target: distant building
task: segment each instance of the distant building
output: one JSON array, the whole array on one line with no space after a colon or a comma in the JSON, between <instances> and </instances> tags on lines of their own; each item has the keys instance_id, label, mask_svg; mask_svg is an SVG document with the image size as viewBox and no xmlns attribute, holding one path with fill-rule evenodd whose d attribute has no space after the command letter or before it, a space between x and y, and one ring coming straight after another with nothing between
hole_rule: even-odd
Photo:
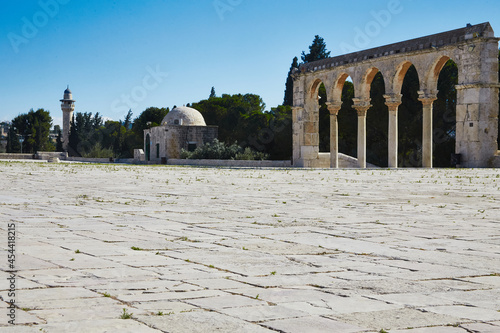
<instances>
[{"instance_id":1,"label":"distant building","mask_svg":"<svg viewBox=\"0 0 500 333\"><path fill-rule=\"evenodd\" d=\"M1 122L0 125L0 138L2 139L6 139L7 137L8 132L10 125L10 123L6 122Z\"/></svg>"},{"instance_id":2,"label":"distant building","mask_svg":"<svg viewBox=\"0 0 500 333\"><path fill-rule=\"evenodd\" d=\"M75 100L73 100L72 93L68 86L64 93L62 101L60 99L61 104L61 108L63 113L63 119L62 140L64 152L68 150L69 138L71 123L72 118L75 107Z\"/></svg>"},{"instance_id":3,"label":"distant building","mask_svg":"<svg viewBox=\"0 0 500 333\"><path fill-rule=\"evenodd\" d=\"M177 107L168 113L162 121L161 125L144 131L144 152L146 161L154 163L166 163L168 159L178 159L182 149L190 151L194 151L199 146L212 141L218 137L218 126L207 126L201 113L193 108L185 107Z\"/></svg>"}]
</instances>

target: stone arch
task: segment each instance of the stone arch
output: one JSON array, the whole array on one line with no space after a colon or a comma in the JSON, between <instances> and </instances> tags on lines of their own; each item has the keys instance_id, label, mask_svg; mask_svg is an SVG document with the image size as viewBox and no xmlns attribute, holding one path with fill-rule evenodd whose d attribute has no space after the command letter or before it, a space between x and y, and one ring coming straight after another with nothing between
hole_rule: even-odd
<instances>
[{"instance_id":1,"label":"stone arch","mask_svg":"<svg viewBox=\"0 0 500 333\"><path fill-rule=\"evenodd\" d=\"M309 98L310 102L309 112L312 112L311 117L313 128L313 132L317 134L319 152L325 152L330 150L330 119L327 105L326 105L329 98L329 91L327 88L327 80L324 78L316 78L311 86Z\"/></svg>"},{"instance_id":2,"label":"stone arch","mask_svg":"<svg viewBox=\"0 0 500 333\"><path fill-rule=\"evenodd\" d=\"M350 77L352 78L348 73L344 72L341 72L337 77L333 85L333 87L330 94L331 96L330 100L334 103L342 104L342 93L344 85L347 79Z\"/></svg>"},{"instance_id":3,"label":"stone arch","mask_svg":"<svg viewBox=\"0 0 500 333\"><path fill-rule=\"evenodd\" d=\"M437 58L436 58L429 68L427 72L423 78L424 82L421 82L421 86L427 94L437 94L437 85L440 73L443 68L448 61L452 58L447 55L441 55Z\"/></svg>"},{"instance_id":4,"label":"stone arch","mask_svg":"<svg viewBox=\"0 0 500 333\"><path fill-rule=\"evenodd\" d=\"M413 65L411 61L407 60L405 60L396 67L396 71L393 79L392 86L392 92L395 94L401 94L401 92L404 80L409 69L412 65Z\"/></svg>"},{"instance_id":5,"label":"stone arch","mask_svg":"<svg viewBox=\"0 0 500 333\"><path fill-rule=\"evenodd\" d=\"M388 135L389 111L387 103L386 105L387 80L383 72L379 71L371 79L369 97L371 106L366 113L366 142L367 140L366 148L366 162L382 167L388 167Z\"/></svg>"},{"instance_id":6,"label":"stone arch","mask_svg":"<svg viewBox=\"0 0 500 333\"><path fill-rule=\"evenodd\" d=\"M318 95L319 93L319 89L322 83L324 85L327 93L327 96L329 96L328 81L326 78L320 77L316 77L310 86L308 90L308 96L309 100L316 101L317 101Z\"/></svg>"},{"instance_id":7,"label":"stone arch","mask_svg":"<svg viewBox=\"0 0 500 333\"><path fill-rule=\"evenodd\" d=\"M370 98L370 94L371 84L373 81L375 77L380 70L377 67L373 66L366 70L362 78L359 89L360 93L360 98L365 100L369 100Z\"/></svg>"},{"instance_id":8,"label":"stone arch","mask_svg":"<svg viewBox=\"0 0 500 333\"><path fill-rule=\"evenodd\" d=\"M456 141L457 99L457 93L456 86L459 82L458 77L459 74L458 65L452 58L449 58L446 63L442 66L438 75L438 79L436 83L437 99L433 104L433 166L444 167L451 167L456 166L456 157L452 163L452 154L455 153Z\"/></svg>"}]
</instances>

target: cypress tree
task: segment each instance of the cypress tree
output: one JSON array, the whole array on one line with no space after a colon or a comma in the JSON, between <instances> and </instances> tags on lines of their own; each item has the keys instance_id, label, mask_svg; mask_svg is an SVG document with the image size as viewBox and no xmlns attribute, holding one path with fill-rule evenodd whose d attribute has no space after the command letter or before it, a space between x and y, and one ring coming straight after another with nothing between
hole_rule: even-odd
<instances>
[{"instance_id":1,"label":"cypress tree","mask_svg":"<svg viewBox=\"0 0 500 333\"><path fill-rule=\"evenodd\" d=\"M293 80L291 76L292 72L294 69L299 67L298 62L298 58L294 57L290 68L286 82L286 86L285 90L284 99L283 105L288 106L293 106Z\"/></svg>"}]
</instances>

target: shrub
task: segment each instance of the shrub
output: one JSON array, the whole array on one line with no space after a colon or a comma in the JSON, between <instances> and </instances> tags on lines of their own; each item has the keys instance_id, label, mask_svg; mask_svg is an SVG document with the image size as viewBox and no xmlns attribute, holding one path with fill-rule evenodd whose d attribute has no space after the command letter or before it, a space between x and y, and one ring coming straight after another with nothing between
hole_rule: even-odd
<instances>
[{"instance_id":1,"label":"shrub","mask_svg":"<svg viewBox=\"0 0 500 333\"><path fill-rule=\"evenodd\" d=\"M181 152L181 159L205 159L228 160L263 160L268 159L268 154L254 151L250 147L242 148L236 142L230 145L219 141L218 139L214 139L213 141L196 148L193 152L189 152L183 149Z\"/></svg>"},{"instance_id":2,"label":"shrub","mask_svg":"<svg viewBox=\"0 0 500 333\"><path fill-rule=\"evenodd\" d=\"M99 142L97 142L88 153L83 153L82 156L86 158L109 158L114 157L114 154L112 149L107 148L103 148Z\"/></svg>"}]
</instances>

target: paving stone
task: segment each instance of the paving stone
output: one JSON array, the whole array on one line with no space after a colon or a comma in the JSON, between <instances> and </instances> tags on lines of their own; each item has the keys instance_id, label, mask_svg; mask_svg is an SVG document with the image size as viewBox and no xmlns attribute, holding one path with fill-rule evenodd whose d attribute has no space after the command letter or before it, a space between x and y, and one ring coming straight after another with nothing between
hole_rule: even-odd
<instances>
[{"instance_id":1,"label":"paving stone","mask_svg":"<svg viewBox=\"0 0 500 333\"><path fill-rule=\"evenodd\" d=\"M432 296L413 293L405 293L403 294L391 294L372 296L377 299L396 304L413 307L437 306L438 305L452 305L456 302L444 299L437 296Z\"/></svg>"},{"instance_id":2,"label":"paving stone","mask_svg":"<svg viewBox=\"0 0 500 333\"><path fill-rule=\"evenodd\" d=\"M376 311L360 313L354 313L334 316L333 318L337 320L370 328L375 330L386 329L384 330L401 329L410 327L414 327L441 326L451 324L457 324L462 320L459 316L440 314L429 312L424 312L412 309L398 309L396 310Z\"/></svg>"},{"instance_id":3,"label":"paving stone","mask_svg":"<svg viewBox=\"0 0 500 333\"><path fill-rule=\"evenodd\" d=\"M92 307L91 308L82 306L76 309L74 308L48 309L29 311L33 314L49 323L83 321L89 321L101 319L119 319L123 312L123 309L126 308L128 313L133 313L136 317L146 312L139 309L134 309L121 304L111 306L109 305L104 306Z\"/></svg>"},{"instance_id":4,"label":"paving stone","mask_svg":"<svg viewBox=\"0 0 500 333\"><path fill-rule=\"evenodd\" d=\"M117 298L124 302L132 302L136 301L143 302L151 301L168 300L185 300L198 298L205 297L212 297L228 295L222 292L213 290L200 290L198 291L176 292L160 292L156 293L148 292L140 292L132 293L125 295L118 295Z\"/></svg>"},{"instance_id":5,"label":"paving stone","mask_svg":"<svg viewBox=\"0 0 500 333\"><path fill-rule=\"evenodd\" d=\"M435 327L415 328L411 328L403 330L391 330L390 333L465 333L467 332L463 329L458 327L440 326L439 327Z\"/></svg>"},{"instance_id":6,"label":"paving stone","mask_svg":"<svg viewBox=\"0 0 500 333\"><path fill-rule=\"evenodd\" d=\"M488 324L489 323L472 323L470 324L462 324L459 326L466 329L470 332L489 333L496 333L500 332L500 326Z\"/></svg>"},{"instance_id":7,"label":"paving stone","mask_svg":"<svg viewBox=\"0 0 500 333\"><path fill-rule=\"evenodd\" d=\"M222 290L228 290L233 289L244 288L248 286L243 283L229 279L217 278L215 279L198 279L190 281L191 280L186 280L186 282L191 283L198 286L209 289Z\"/></svg>"},{"instance_id":8,"label":"paving stone","mask_svg":"<svg viewBox=\"0 0 500 333\"><path fill-rule=\"evenodd\" d=\"M334 311L330 308L326 306L324 302L316 302L313 301L309 302L285 302L280 303L280 306L291 309L296 310L307 313L310 315L333 315Z\"/></svg>"},{"instance_id":9,"label":"paving stone","mask_svg":"<svg viewBox=\"0 0 500 333\"><path fill-rule=\"evenodd\" d=\"M480 284L482 284L487 286L490 287L500 288L500 276L482 276L478 277L473 277L465 278L462 280Z\"/></svg>"},{"instance_id":10,"label":"paving stone","mask_svg":"<svg viewBox=\"0 0 500 333\"><path fill-rule=\"evenodd\" d=\"M140 320L151 327L171 333L200 333L211 332L232 333L236 332L247 333L268 333L275 332L255 324L222 314L215 312L203 312L191 312L176 314L165 316L150 316L140 317Z\"/></svg>"},{"instance_id":11,"label":"paving stone","mask_svg":"<svg viewBox=\"0 0 500 333\"><path fill-rule=\"evenodd\" d=\"M348 313L367 312L374 311L375 309L378 311L384 310L399 309L402 307L398 305L390 304L385 302L369 299L365 297L357 296L352 296L350 297L340 297L335 300L336 301L330 300L327 301L328 307L332 309L336 313L344 314Z\"/></svg>"},{"instance_id":12,"label":"paving stone","mask_svg":"<svg viewBox=\"0 0 500 333\"><path fill-rule=\"evenodd\" d=\"M311 317L287 319L271 321L263 323L264 325L273 329L283 331L283 332L298 333L306 332L311 333L336 332L343 332L347 333L352 332L360 332L364 330L363 328L357 326L318 316L311 316Z\"/></svg>"},{"instance_id":13,"label":"paving stone","mask_svg":"<svg viewBox=\"0 0 500 333\"><path fill-rule=\"evenodd\" d=\"M457 291L442 293L436 293L435 296L445 299L452 300L458 304L463 304L470 305L487 309L487 308L492 309L496 308L500 309L500 289L491 289L489 290L477 290Z\"/></svg>"},{"instance_id":14,"label":"paving stone","mask_svg":"<svg viewBox=\"0 0 500 333\"><path fill-rule=\"evenodd\" d=\"M482 308L467 306L461 306L458 305L454 306L447 306L425 307L424 309L430 312L449 315L455 316L459 318L465 318L470 320L485 321L489 321L500 320L500 312L493 310Z\"/></svg>"},{"instance_id":15,"label":"paving stone","mask_svg":"<svg viewBox=\"0 0 500 333\"><path fill-rule=\"evenodd\" d=\"M196 299L192 299L186 300L187 303L203 308L213 310L219 310L227 308L237 308L241 307L248 306L262 305L263 302L256 298L253 298L236 295L223 295L221 296Z\"/></svg>"},{"instance_id":16,"label":"paving stone","mask_svg":"<svg viewBox=\"0 0 500 333\"><path fill-rule=\"evenodd\" d=\"M175 313L188 312L196 310L202 310L194 306L183 302L171 301L163 301L159 301L143 302L133 302L132 305L136 308L144 310L150 311L156 314L159 312L163 312L164 315L174 314Z\"/></svg>"},{"instance_id":17,"label":"paving stone","mask_svg":"<svg viewBox=\"0 0 500 333\"><path fill-rule=\"evenodd\" d=\"M33 328L37 330L33 332L42 332L44 331L52 333L65 333L69 332L76 333L98 333L102 332L139 333L159 333L162 331L151 328L144 324L131 319L127 320L119 319L108 319L104 320L88 320L59 323L44 325L40 325Z\"/></svg>"},{"instance_id":18,"label":"paving stone","mask_svg":"<svg viewBox=\"0 0 500 333\"><path fill-rule=\"evenodd\" d=\"M236 307L225 308L219 311L225 314L241 319L252 322L260 322L264 321L280 319L297 318L309 316L311 315L309 313L297 310L293 310L288 307L284 307L279 305L275 306L263 305L258 306L248 307Z\"/></svg>"}]
</instances>

